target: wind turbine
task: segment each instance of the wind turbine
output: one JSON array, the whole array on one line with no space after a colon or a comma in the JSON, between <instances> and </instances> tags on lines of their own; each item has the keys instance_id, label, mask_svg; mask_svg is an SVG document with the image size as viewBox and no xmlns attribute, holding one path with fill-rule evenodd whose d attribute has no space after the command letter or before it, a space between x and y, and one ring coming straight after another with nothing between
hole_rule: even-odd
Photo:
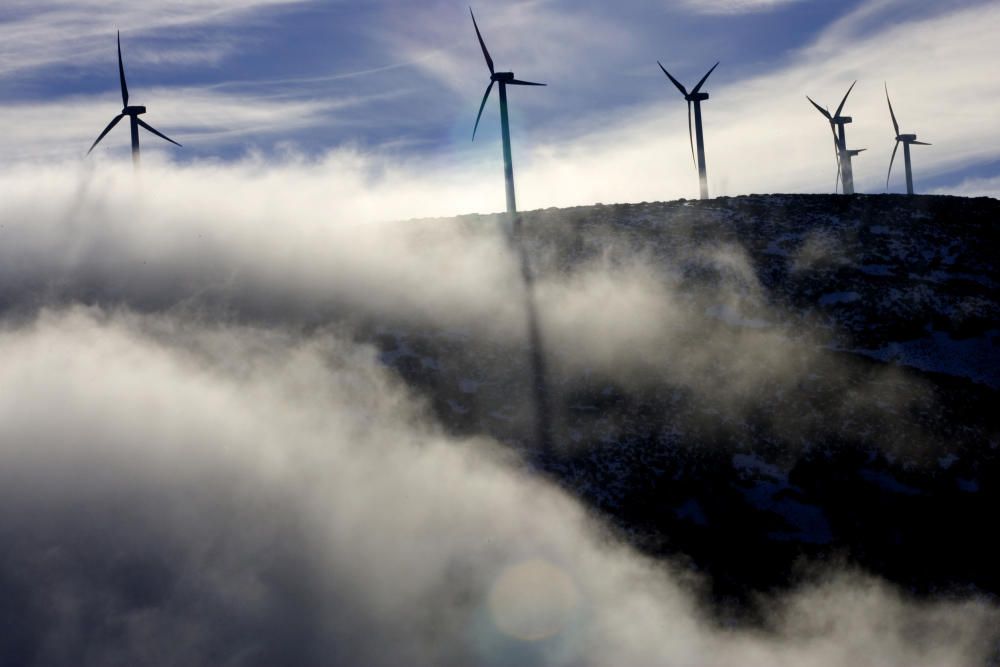
<instances>
[{"instance_id":1,"label":"wind turbine","mask_svg":"<svg viewBox=\"0 0 1000 667\"><path fill-rule=\"evenodd\" d=\"M138 129L140 125L150 132L175 145L182 146L177 142L171 139L137 117L147 111L145 106L129 106L129 95L125 77L120 44L120 31L118 37L118 61L123 107L122 112L112 120L101 133L87 152L88 156L96 146L121 119L128 115L130 120L132 155L134 167L138 167L140 150Z\"/></svg>"},{"instance_id":2,"label":"wind turbine","mask_svg":"<svg viewBox=\"0 0 1000 667\"><path fill-rule=\"evenodd\" d=\"M472 139L474 140L480 119L494 83L498 82L505 180L507 212L512 216L516 213L516 206L512 162L506 85L533 86L545 86L546 84L536 83L515 79L513 72L496 72L493 61L488 51L470 6L470 11L479 43L481 47L487 66L490 72L490 82L486 90L480 106L473 132Z\"/></svg>"},{"instance_id":3,"label":"wind turbine","mask_svg":"<svg viewBox=\"0 0 1000 667\"><path fill-rule=\"evenodd\" d=\"M684 96L688 104L689 139L691 143L692 159L695 160L695 141L692 135L692 104L694 111L694 126L697 143L697 160L696 165L699 173L700 199L708 199L708 191L702 120L700 106L702 101L709 99L709 94L700 92L701 88L719 63L715 64L689 93L684 86L667 71L662 64L658 61L660 68Z\"/></svg>"},{"instance_id":4,"label":"wind turbine","mask_svg":"<svg viewBox=\"0 0 1000 667\"><path fill-rule=\"evenodd\" d=\"M849 88L837 109L835 114L831 116L828 110L820 106L807 95L807 100L829 121L833 135L838 165L838 175L842 180L844 194L854 194L852 159L865 149L851 150L846 149L846 133L845 126L853 121L852 117L840 115L848 97L856 84L856 80Z\"/></svg>"},{"instance_id":5,"label":"wind turbine","mask_svg":"<svg viewBox=\"0 0 1000 667\"><path fill-rule=\"evenodd\" d=\"M900 143L903 143L907 191L908 195L914 195L910 151L910 145L932 145L928 143L917 141L917 134L900 134L899 126L893 111L887 88L887 84L885 84L886 96L892 121L896 134L896 141L890 162L889 169L887 176L886 189L888 189L889 180L894 159Z\"/></svg>"}]
</instances>

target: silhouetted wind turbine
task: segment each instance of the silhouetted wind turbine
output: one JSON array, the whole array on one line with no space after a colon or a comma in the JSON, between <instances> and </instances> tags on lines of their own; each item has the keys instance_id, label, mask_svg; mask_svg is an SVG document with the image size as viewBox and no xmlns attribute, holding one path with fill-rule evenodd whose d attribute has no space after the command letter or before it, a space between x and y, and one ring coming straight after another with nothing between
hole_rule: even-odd
<instances>
[{"instance_id":1,"label":"silhouetted wind turbine","mask_svg":"<svg viewBox=\"0 0 1000 667\"><path fill-rule=\"evenodd\" d=\"M848 90L837 109L835 114L831 116L828 110L822 107L809 97L806 97L814 107L829 121L833 135L838 165L838 175L842 178L844 194L854 194L853 172L851 159L866 149L850 150L846 149L846 124L851 123L853 119L847 116L840 116L848 97L856 84L856 80Z\"/></svg>"},{"instance_id":2,"label":"silhouetted wind turbine","mask_svg":"<svg viewBox=\"0 0 1000 667\"><path fill-rule=\"evenodd\" d=\"M119 31L118 36L118 61L123 107L121 113L112 120L101 133L87 152L88 155L117 123L126 116L130 117L131 140L133 164L138 168L140 151L138 127L141 126L150 132L175 145L182 146L177 142L171 139L137 117L147 111L145 106L128 106L129 96L125 76L121 52Z\"/></svg>"},{"instance_id":3,"label":"silhouetted wind turbine","mask_svg":"<svg viewBox=\"0 0 1000 667\"><path fill-rule=\"evenodd\" d=\"M506 85L537 86L545 86L545 84L516 80L512 72L496 72L493 61L488 51L478 27L471 6L470 11L479 43L490 72L490 81L481 103L474 128L472 139L474 139L482 113L494 83L498 83L502 137L506 194L507 212L511 215L516 214L516 204L513 175L511 147L506 90Z\"/></svg>"},{"instance_id":4,"label":"silhouetted wind turbine","mask_svg":"<svg viewBox=\"0 0 1000 667\"><path fill-rule=\"evenodd\" d=\"M695 161L695 142L692 136L692 103L694 111L694 126L697 143L697 160L696 165L699 174L700 192L700 199L708 199L707 172L706 168L704 144L702 121L700 106L701 102L709 99L709 93L699 92L707 79L717 66L718 62L709 70L689 93L682 84L667 71L662 64L658 61L660 68L684 96L688 104L689 140L691 144L692 157Z\"/></svg>"},{"instance_id":5,"label":"silhouetted wind turbine","mask_svg":"<svg viewBox=\"0 0 1000 667\"><path fill-rule=\"evenodd\" d=\"M900 134L899 126L893 111L887 88L887 84L885 84L886 96L894 129L896 133L896 141L890 161L889 170L887 175L886 190L888 188L893 162L900 143L903 143L904 149L904 159L906 176L907 194L913 195L914 193L910 153L910 145L932 145L928 143L917 141L917 134Z\"/></svg>"}]
</instances>

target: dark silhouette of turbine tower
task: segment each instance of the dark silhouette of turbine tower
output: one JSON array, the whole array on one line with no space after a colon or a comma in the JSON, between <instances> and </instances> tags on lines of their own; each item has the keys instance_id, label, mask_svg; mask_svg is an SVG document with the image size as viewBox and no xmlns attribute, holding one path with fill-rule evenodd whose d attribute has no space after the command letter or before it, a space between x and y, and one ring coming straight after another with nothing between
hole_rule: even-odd
<instances>
[{"instance_id":1,"label":"dark silhouette of turbine tower","mask_svg":"<svg viewBox=\"0 0 1000 667\"><path fill-rule=\"evenodd\" d=\"M843 109L847 99L856 84L856 80L849 88L837 109L835 114L831 116L828 110L819 105L807 95L807 99L829 122L833 136L838 167L838 180L842 180L843 194L854 194L852 158L867 149L849 150L846 146L846 133L845 126L853 121L852 117L840 115Z\"/></svg>"},{"instance_id":2,"label":"dark silhouette of turbine tower","mask_svg":"<svg viewBox=\"0 0 1000 667\"><path fill-rule=\"evenodd\" d=\"M885 87L887 100L893 125L896 135L896 141L890 161L889 170L887 175L886 190L888 188L893 162L901 142L904 147L904 159L907 190L908 195L914 195L910 150L910 145L932 145L928 143L917 141L917 134L900 134L899 126L893 111L886 84Z\"/></svg>"},{"instance_id":3,"label":"dark silhouette of turbine tower","mask_svg":"<svg viewBox=\"0 0 1000 667\"><path fill-rule=\"evenodd\" d=\"M691 144L692 157L695 161L695 138L697 146L697 157L696 166L698 170L700 187L700 199L708 199L707 173L705 155L702 119L700 106L701 102L709 99L709 93L700 92L702 87L710 75L718 65L718 62L708 71L690 92L664 68L662 64L658 62L660 68L683 95L688 104L688 114L689 140ZM694 126L695 137L692 137L692 105L694 113Z\"/></svg>"},{"instance_id":4,"label":"dark silhouette of turbine tower","mask_svg":"<svg viewBox=\"0 0 1000 667\"><path fill-rule=\"evenodd\" d=\"M101 133L87 152L88 156L97 145L120 120L126 116L130 118L131 142L133 163L137 168L139 164L140 149L138 127L142 127L165 140L178 146L182 145L171 139L137 117L146 112L146 106L129 106L129 95L122 60L119 31L118 36L118 61L123 107L121 113L112 120Z\"/></svg>"},{"instance_id":5,"label":"dark silhouette of turbine tower","mask_svg":"<svg viewBox=\"0 0 1000 667\"><path fill-rule=\"evenodd\" d=\"M477 128L486 103L494 84L498 82L505 180L507 212L512 216L516 213L516 203L514 186L506 85L533 86L545 86L546 84L517 80L512 72L496 72L493 61L488 51L478 27L471 6L470 11L479 43L490 72L490 81L481 103L474 128L472 139L474 140Z\"/></svg>"}]
</instances>

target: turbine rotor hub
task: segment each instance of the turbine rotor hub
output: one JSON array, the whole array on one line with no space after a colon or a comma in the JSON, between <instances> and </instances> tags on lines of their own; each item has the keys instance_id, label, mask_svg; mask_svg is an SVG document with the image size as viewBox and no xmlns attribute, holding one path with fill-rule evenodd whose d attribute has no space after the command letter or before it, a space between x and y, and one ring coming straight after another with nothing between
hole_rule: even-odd
<instances>
[{"instance_id":1,"label":"turbine rotor hub","mask_svg":"<svg viewBox=\"0 0 1000 667\"><path fill-rule=\"evenodd\" d=\"M848 116L838 116L833 118L831 122L837 124L844 125L849 124L853 122L853 118Z\"/></svg>"},{"instance_id":2,"label":"turbine rotor hub","mask_svg":"<svg viewBox=\"0 0 1000 667\"><path fill-rule=\"evenodd\" d=\"M703 101L709 99L709 94L704 92L699 92L686 96L686 100L691 102L698 101Z\"/></svg>"},{"instance_id":3,"label":"turbine rotor hub","mask_svg":"<svg viewBox=\"0 0 1000 667\"><path fill-rule=\"evenodd\" d=\"M916 141L917 137L917 134L901 134L897 136L897 141L908 142Z\"/></svg>"},{"instance_id":4,"label":"turbine rotor hub","mask_svg":"<svg viewBox=\"0 0 1000 667\"><path fill-rule=\"evenodd\" d=\"M126 106L123 110L123 114L128 115L135 116L146 113L146 106Z\"/></svg>"},{"instance_id":5,"label":"turbine rotor hub","mask_svg":"<svg viewBox=\"0 0 1000 667\"><path fill-rule=\"evenodd\" d=\"M491 80L498 82L509 82L514 81L514 72L497 72L491 75Z\"/></svg>"}]
</instances>

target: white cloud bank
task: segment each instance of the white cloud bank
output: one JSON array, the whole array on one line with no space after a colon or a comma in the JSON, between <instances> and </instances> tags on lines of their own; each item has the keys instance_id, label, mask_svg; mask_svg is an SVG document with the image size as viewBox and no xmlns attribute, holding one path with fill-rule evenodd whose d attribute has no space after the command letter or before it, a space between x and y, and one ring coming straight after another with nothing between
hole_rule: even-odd
<instances>
[{"instance_id":1,"label":"white cloud bank","mask_svg":"<svg viewBox=\"0 0 1000 667\"><path fill-rule=\"evenodd\" d=\"M462 222L433 220L393 222L448 207L455 212L482 209L490 193L469 174L457 174L452 189L434 188L435 170L422 171L420 163L403 168L356 153L337 152L321 160L203 164L175 167L149 159L137 176L129 165L17 167L0 173L0 197L7 205L0 227L0 296L16 304L84 301L174 311L224 310L239 318L281 318L303 325L349 316L382 323L462 330L503 348L521 348L526 332L524 293L518 262L503 235L499 218L480 218ZM738 245L716 245L677 230L674 236L676 259L671 262L627 247L602 246L596 259L563 271L540 271L534 288L553 371L571 377L587 369L631 386L668 377L729 410L757 400L761 386L774 382L789 386L821 367L823 377L834 377L820 349L826 334L808 329L770 300L748 255ZM750 330L724 327L710 314L721 308L769 321L768 327ZM689 267L719 278L697 287L680 283ZM863 385L842 393L845 405L865 402ZM560 242L569 248L580 239L564 238Z\"/></svg>"},{"instance_id":2,"label":"white cloud bank","mask_svg":"<svg viewBox=\"0 0 1000 667\"><path fill-rule=\"evenodd\" d=\"M679 664L820 667L848 664L956 667L982 663L996 642L997 610L982 601L917 602L872 578L833 570L818 582L769 603L768 628L755 632L720 629L702 614L689 577L613 542L572 498L530 475L493 441L449 437L417 399L377 361L375 349L349 340L353 315L462 329L503 343L523 340L522 290L515 262L496 226L378 222L442 206L416 171L382 171L362 157L341 153L316 163L165 166L152 159L138 176L127 165L16 167L0 174L0 515L6 549L0 561L0 660L16 664L124 664L607 665ZM610 274L603 266L539 285L547 334L560 362L617 366L677 357L671 331L742 360L707 359L752 384L763 368L794 375L802 369L774 365L778 334L762 339L742 333L718 345L684 325L676 300L638 258ZM753 271L737 248L718 248L707 259L732 278L734 297L754 299ZM483 191L455 187L449 206L480 208ZM614 313L594 295L617 294Z\"/></svg>"},{"instance_id":3,"label":"white cloud bank","mask_svg":"<svg viewBox=\"0 0 1000 667\"><path fill-rule=\"evenodd\" d=\"M998 620L989 606L972 602L919 604L864 576L834 576L773 604L770 630L756 633L717 629L701 616L685 585L670 569L608 542L571 498L519 472L487 440L456 441L443 435L376 362L372 350L343 341L331 330L304 337L277 329L213 324L182 318L72 309L47 312L21 324L4 323L0 336L0 531L7 545L0 565L1 613L8 621L0 646L5 661L20 664L199 664L534 665L680 664L821 667L847 664L964 667L984 660Z\"/></svg>"},{"instance_id":4,"label":"white cloud bank","mask_svg":"<svg viewBox=\"0 0 1000 667\"><path fill-rule=\"evenodd\" d=\"M1000 198L1000 176L995 177L973 178L965 179L953 187L949 188L941 188L934 190L935 194L947 194L959 196L974 197L979 197L983 196L995 198Z\"/></svg>"}]
</instances>

